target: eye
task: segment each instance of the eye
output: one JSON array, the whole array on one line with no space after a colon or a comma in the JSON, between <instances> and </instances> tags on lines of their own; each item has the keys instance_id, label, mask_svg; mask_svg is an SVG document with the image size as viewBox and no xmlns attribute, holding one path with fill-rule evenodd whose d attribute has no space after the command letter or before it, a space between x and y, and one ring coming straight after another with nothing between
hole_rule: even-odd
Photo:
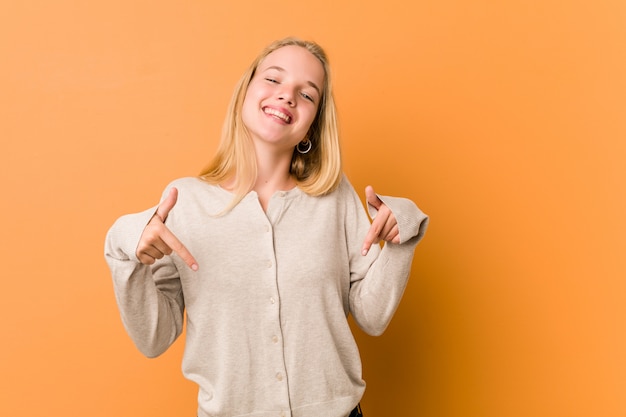
<instances>
[{"instance_id":1,"label":"eye","mask_svg":"<svg viewBox=\"0 0 626 417\"><path fill-rule=\"evenodd\" d=\"M278 83L278 81L272 78L268 77L266 77L265 80L271 83Z\"/></svg>"},{"instance_id":2,"label":"eye","mask_svg":"<svg viewBox=\"0 0 626 417\"><path fill-rule=\"evenodd\" d=\"M314 102L314 101L313 97L304 92L301 92L302 97L309 101Z\"/></svg>"}]
</instances>

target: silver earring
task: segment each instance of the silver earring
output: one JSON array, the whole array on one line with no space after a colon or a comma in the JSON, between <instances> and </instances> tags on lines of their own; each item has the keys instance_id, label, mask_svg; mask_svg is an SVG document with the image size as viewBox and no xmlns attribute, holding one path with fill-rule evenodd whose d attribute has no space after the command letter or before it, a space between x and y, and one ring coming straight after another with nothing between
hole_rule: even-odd
<instances>
[{"instance_id":1,"label":"silver earring","mask_svg":"<svg viewBox=\"0 0 626 417\"><path fill-rule=\"evenodd\" d=\"M312 147L312 143L311 141L307 139L307 141L303 143L304 142L299 142L296 147L297 151L301 154L305 154L309 152L310 151ZM304 146L304 148L300 147L303 146Z\"/></svg>"}]
</instances>

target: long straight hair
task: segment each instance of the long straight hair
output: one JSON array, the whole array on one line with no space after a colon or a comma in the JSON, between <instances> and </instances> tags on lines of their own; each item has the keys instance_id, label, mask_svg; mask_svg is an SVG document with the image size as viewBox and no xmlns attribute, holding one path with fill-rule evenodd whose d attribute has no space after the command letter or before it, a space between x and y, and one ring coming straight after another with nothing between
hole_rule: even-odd
<instances>
[{"instance_id":1,"label":"long straight hair","mask_svg":"<svg viewBox=\"0 0 626 417\"><path fill-rule=\"evenodd\" d=\"M335 190L341 181L342 173L342 164L336 108L332 92L330 69L327 55L317 43L290 37L272 43L260 53L240 79L237 84L230 102L222 130L221 139L216 154L208 166L201 171L200 178L212 184L219 185L234 178L234 197L232 202L223 210L222 214L236 206L253 187L257 177L257 162L253 144L242 118L242 107L250 83L261 62L271 53L285 46L298 46L306 49L320 61L324 70L324 82L322 94L316 116L310 127L307 136L313 145L307 154L301 154L294 148L290 168L290 172L299 188L309 195L320 196Z\"/></svg>"}]
</instances>

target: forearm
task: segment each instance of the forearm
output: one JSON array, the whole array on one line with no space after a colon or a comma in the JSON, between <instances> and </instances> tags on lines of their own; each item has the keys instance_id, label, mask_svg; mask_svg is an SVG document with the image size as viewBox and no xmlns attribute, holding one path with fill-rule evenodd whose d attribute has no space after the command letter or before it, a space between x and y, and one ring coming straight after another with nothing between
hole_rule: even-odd
<instances>
[{"instance_id":1,"label":"forearm","mask_svg":"<svg viewBox=\"0 0 626 417\"><path fill-rule=\"evenodd\" d=\"M144 265L137 260L134 250L142 230L153 212L152 208L142 213L125 216L119 219L108 232L105 247L105 258L110 268L113 280L115 295L123 323L129 335L141 352L148 357L158 356L170 346L182 331L183 305L180 283L176 275L176 269L167 258L152 266Z\"/></svg>"},{"instance_id":2,"label":"forearm","mask_svg":"<svg viewBox=\"0 0 626 417\"><path fill-rule=\"evenodd\" d=\"M424 235L428 224L428 218L412 201L401 198L378 196L389 207L396 218L400 236L400 244L386 243L376 258L362 278L357 276L353 281L350 293L350 304L351 312L356 321L363 330L369 334L376 335L382 334L388 325L399 304L409 279L415 247ZM370 205L370 213L373 218L377 215Z\"/></svg>"},{"instance_id":3,"label":"forearm","mask_svg":"<svg viewBox=\"0 0 626 417\"><path fill-rule=\"evenodd\" d=\"M353 317L361 329L371 335L378 336L384 332L391 320L400 302L409 278L414 251L417 239L400 245L392 244L385 244L377 259L371 266L364 278L354 283L350 291L350 306Z\"/></svg>"}]
</instances>

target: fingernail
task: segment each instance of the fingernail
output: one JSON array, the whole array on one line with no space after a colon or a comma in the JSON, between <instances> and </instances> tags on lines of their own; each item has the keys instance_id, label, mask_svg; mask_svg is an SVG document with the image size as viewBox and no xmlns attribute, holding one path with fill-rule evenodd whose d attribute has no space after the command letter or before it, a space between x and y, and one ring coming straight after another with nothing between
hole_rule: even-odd
<instances>
[{"instance_id":1,"label":"fingernail","mask_svg":"<svg viewBox=\"0 0 626 417\"><path fill-rule=\"evenodd\" d=\"M363 256L367 255L368 251L367 249L363 249L361 253Z\"/></svg>"},{"instance_id":2,"label":"fingernail","mask_svg":"<svg viewBox=\"0 0 626 417\"><path fill-rule=\"evenodd\" d=\"M198 266L197 264L193 264L191 267L191 268L193 271L197 271L198 270Z\"/></svg>"}]
</instances>

